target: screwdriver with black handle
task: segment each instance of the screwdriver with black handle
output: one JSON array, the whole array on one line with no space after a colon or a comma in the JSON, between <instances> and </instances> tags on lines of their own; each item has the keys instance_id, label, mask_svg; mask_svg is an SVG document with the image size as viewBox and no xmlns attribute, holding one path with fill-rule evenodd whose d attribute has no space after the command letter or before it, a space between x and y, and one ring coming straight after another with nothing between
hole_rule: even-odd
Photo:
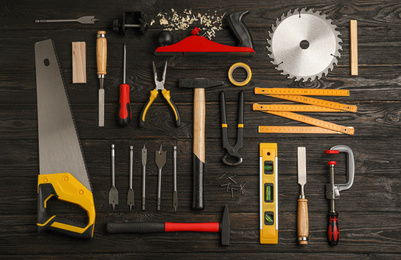
<instances>
[{"instance_id":1,"label":"screwdriver with black handle","mask_svg":"<svg viewBox=\"0 0 401 260\"><path fill-rule=\"evenodd\" d=\"M132 114L130 100L129 94L130 90L130 88L128 84L126 84L126 44L124 43L123 47L124 51L123 66L123 82L120 86L120 100L119 98L120 107L118 117L118 121L121 126L127 126L130 122L132 118Z\"/></svg>"},{"instance_id":2,"label":"screwdriver with black handle","mask_svg":"<svg viewBox=\"0 0 401 260\"><path fill-rule=\"evenodd\" d=\"M104 98L105 100L104 83L105 75L107 74L106 70L107 64L107 46L106 31L98 31L97 34L96 47L97 69L97 73L99 80L100 85L99 92L99 108L98 106L99 114L99 127L104 127Z\"/></svg>"}]
</instances>

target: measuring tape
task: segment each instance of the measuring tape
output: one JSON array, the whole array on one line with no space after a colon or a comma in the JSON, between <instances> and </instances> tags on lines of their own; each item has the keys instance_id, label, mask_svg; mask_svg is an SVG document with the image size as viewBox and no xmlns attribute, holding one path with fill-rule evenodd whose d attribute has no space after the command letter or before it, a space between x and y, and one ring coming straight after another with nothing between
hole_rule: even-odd
<instances>
[{"instance_id":1,"label":"measuring tape","mask_svg":"<svg viewBox=\"0 0 401 260\"><path fill-rule=\"evenodd\" d=\"M319 127L312 127L292 126L259 126L258 128L258 132L261 133L278 133L278 134L282 133L303 134L342 134L344 133L334 131L332 130L326 129Z\"/></svg>"},{"instance_id":2,"label":"measuring tape","mask_svg":"<svg viewBox=\"0 0 401 260\"><path fill-rule=\"evenodd\" d=\"M349 96L350 94L349 90L326 89L311 89L299 88L295 89L291 88L255 88L254 91L255 94L270 95L298 95L319 96Z\"/></svg>"},{"instance_id":3,"label":"measuring tape","mask_svg":"<svg viewBox=\"0 0 401 260\"><path fill-rule=\"evenodd\" d=\"M290 112L270 111L261 111L263 112L283 117L287 118L301 122L316 126L327 129L351 135L353 135L355 131L353 127L347 127L328 122L310 117Z\"/></svg>"},{"instance_id":4,"label":"measuring tape","mask_svg":"<svg viewBox=\"0 0 401 260\"><path fill-rule=\"evenodd\" d=\"M253 106L253 110L256 111L267 111L265 110L274 111L284 111L291 112L289 111L296 112L345 112L343 111L338 109L334 109L330 108L311 105L288 105L276 104L268 105L256 103L254 103Z\"/></svg>"},{"instance_id":5,"label":"measuring tape","mask_svg":"<svg viewBox=\"0 0 401 260\"><path fill-rule=\"evenodd\" d=\"M259 172L260 181L260 244L278 244L278 190L277 186L278 182L278 166L277 143L260 143L260 174Z\"/></svg>"}]
</instances>

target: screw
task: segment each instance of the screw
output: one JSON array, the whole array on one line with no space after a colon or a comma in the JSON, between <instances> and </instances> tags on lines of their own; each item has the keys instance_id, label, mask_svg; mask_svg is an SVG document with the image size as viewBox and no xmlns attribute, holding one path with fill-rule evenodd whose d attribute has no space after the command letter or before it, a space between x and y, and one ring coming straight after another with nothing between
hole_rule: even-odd
<instances>
[{"instance_id":1,"label":"screw","mask_svg":"<svg viewBox=\"0 0 401 260\"><path fill-rule=\"evenodd\" d=\"M219 186L222 187L230 185L230 183L226 183L228 184L223 184Z\"/></svg>"}]
</instances>

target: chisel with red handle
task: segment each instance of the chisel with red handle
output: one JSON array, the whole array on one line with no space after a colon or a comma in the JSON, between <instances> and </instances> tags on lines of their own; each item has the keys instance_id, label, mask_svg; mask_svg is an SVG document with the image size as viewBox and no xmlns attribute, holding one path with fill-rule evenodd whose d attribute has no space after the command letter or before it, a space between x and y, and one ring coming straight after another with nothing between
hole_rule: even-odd
<instances>
[{"instance_id":1,"label":"chisel with red handle","mask_svg":"<svg viewBox=\"0 0 401 260\"><path fill-rule=\"evenodd\" d=\"M120 98L119 100L120 106L118 118L118 121L121 126L127 126L130 122L132 118L132 114L130 100L129 94L130 90L130 88L128 84L126 84L126 45L124 42L124 52L123 73L123 82L120 86Z\"/></svg>"}]
</instances>

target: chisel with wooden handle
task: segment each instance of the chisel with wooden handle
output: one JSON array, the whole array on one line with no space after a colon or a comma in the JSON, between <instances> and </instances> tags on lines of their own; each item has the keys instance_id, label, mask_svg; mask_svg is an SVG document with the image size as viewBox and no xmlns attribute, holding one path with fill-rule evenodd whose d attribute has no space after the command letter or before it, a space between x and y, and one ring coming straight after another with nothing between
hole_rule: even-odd
<instances>
[{"instance_id":1,"label":"chisel with wooden handle","mask_svg":"<svg viewBox=\"0 0 401 260\"><path fill-rule=\"evenodd\" d=\"M106 70L107 64L107 46L106 31L98 31L97 34L96 47L97 69L97 73L99 80L100 85L99 92L99 127L104 127L104 99L105 95L104 88L104 79L106 74L107 74Z\"/></svg>"},{"instance_id":2,"label":"chisel with wooden handle","mask_svg":"<svg viewBox=\"0 0 401 260\"><path fill-rule=\"evenodd\" d=\"M309 238L309 231L308 210L307 199L305 198L304 187L307 181L306 180L306 147L298 147L298 183L300 186L300 194L298 200L297 224L298 237L298 241L300 245L307 245Z\"/></svg>"}]
</instances>

